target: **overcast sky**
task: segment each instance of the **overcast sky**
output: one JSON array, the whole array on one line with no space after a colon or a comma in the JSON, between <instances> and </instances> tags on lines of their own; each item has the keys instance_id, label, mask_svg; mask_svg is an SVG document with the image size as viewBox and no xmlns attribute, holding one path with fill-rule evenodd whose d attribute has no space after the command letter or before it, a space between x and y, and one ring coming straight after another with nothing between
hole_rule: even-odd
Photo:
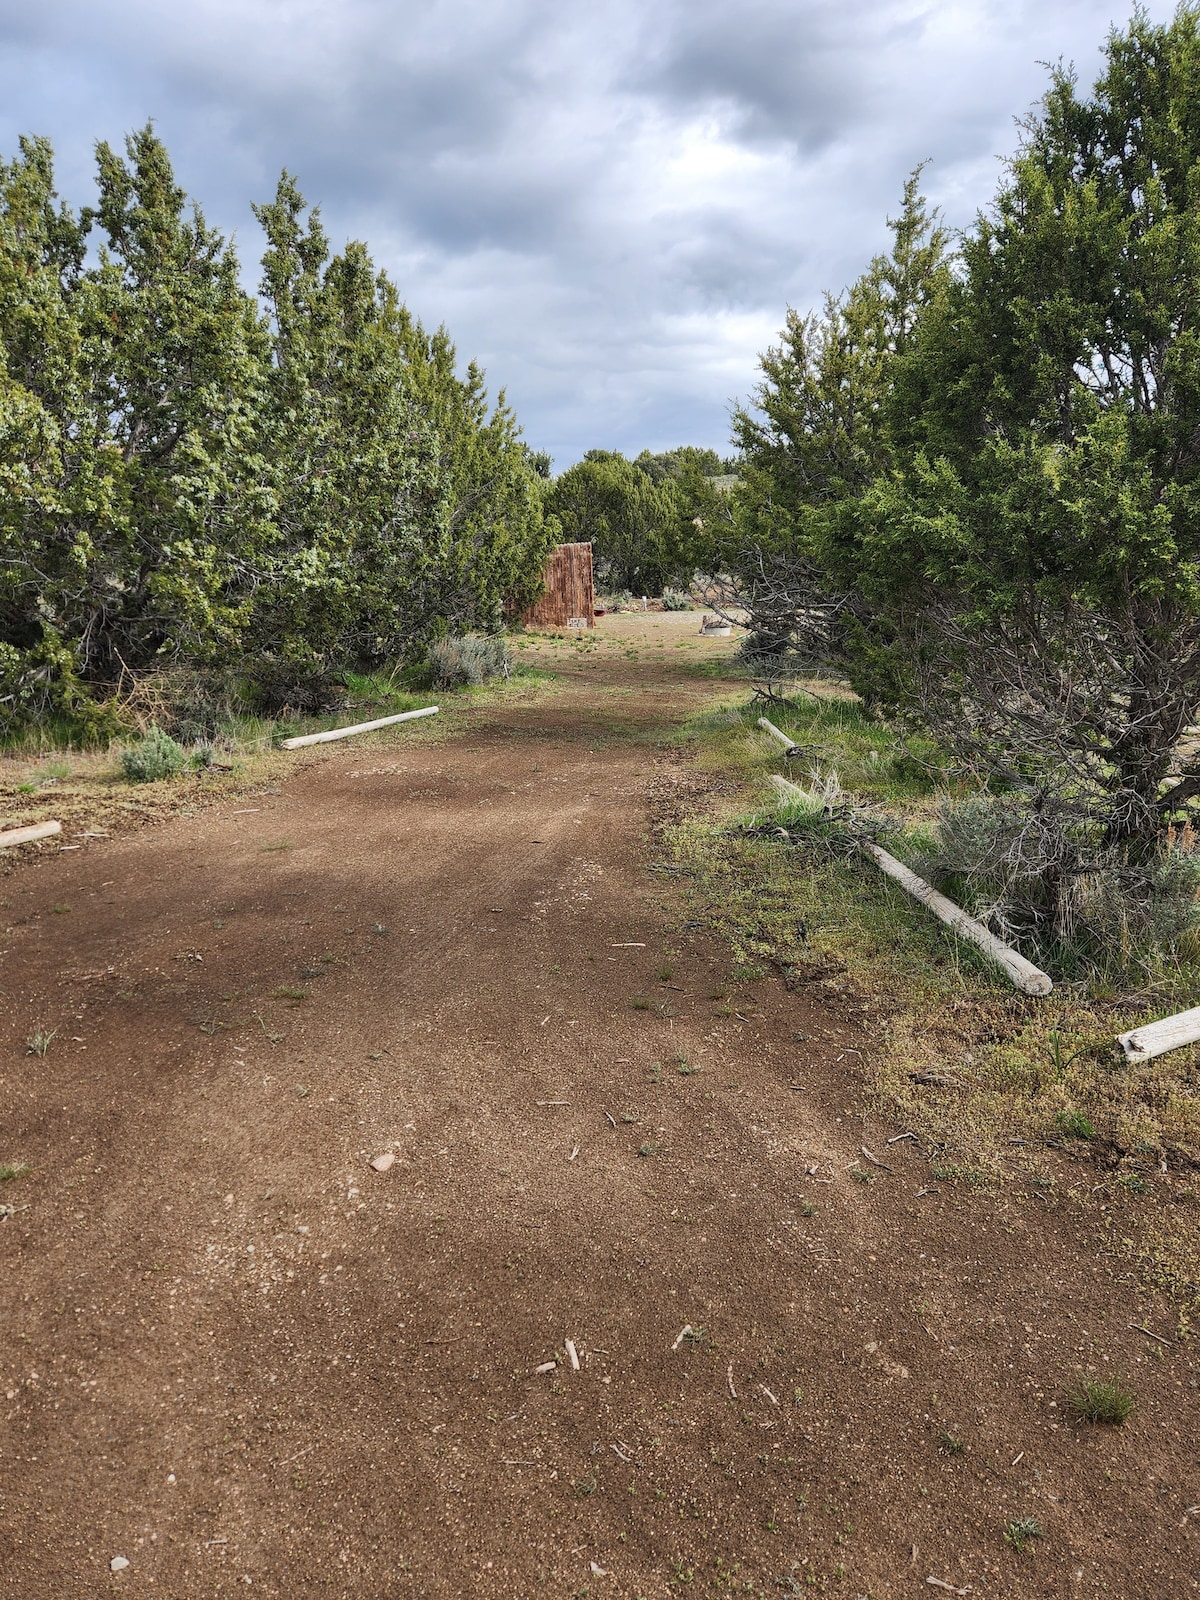
<instances>
[{"instance_id":1,"label":"overcast sky","mask_svg":"<svg viewBox=\"0 0 1200 1600\"><path fill-rule=\"evenodd\" d=\"M91 198L92 146L154 119L186 188L236 239L250 285L261 241L249 205L270 196L283 165L320 208L335 243L363 237L426 325L447 324L462 358L475 357L508 392L532 447L550 450L560 471L592 445L635 452L689 442L727 449L729 404L754 386L757 353L776 336L788 304L804 309L851 280L881 246L906 172L927 158L927 187L951 224L964 225L991 194L1018 117L1042 94L1046 60L1072 60L1090 85L1108 28L1129 14L1103 0L495 0L0 0L0 157L11 158L20 132L48 134L58 154L60 189L76 205ZM1150 0L1150 16L1165 20L1174 6Z\"/></svg>"}]
</instances>

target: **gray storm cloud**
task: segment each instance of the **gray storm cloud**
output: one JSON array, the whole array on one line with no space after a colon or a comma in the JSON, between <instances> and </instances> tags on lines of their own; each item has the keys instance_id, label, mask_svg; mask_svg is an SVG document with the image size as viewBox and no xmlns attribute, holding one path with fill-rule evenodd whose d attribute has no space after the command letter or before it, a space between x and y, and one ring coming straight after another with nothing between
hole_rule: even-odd
<instances>
[{"instance_id":1,"label":"gray storm cloud","mask_svg":"<svg viewBox=\"0 0 1200 1600\"><path fill-rule=\"evenodd\" d=\"M76 204L90 197L91 146L154 118L185 184L213 220L235 233L250 282L259 243L249 204L270 194L281 166L295 173L335 239L363 237L427 324L447 323L461 353L483 361L493 387L505 386L532 443L566 465L593 444L632 450L689 442L725 447L729 402L753 386L757 353L774 337L789 303L804 308L851 280L886 239L885 219L910 168L928 158L928 188L952 224L965 224L994 188L998 158L1014 147L1014 121L1043 91L1046 59L1070 58L1089 80L1108 27L1128 14L1088 0L905 4L874 0L755 0L634 5L629 0L395 3L380 0L182 0L170 7L131 0L45 0L38 6L0 4L0 155L10 156L20 132L46 133L56 145L62 191Z\"/></svg>"}]
</instances>

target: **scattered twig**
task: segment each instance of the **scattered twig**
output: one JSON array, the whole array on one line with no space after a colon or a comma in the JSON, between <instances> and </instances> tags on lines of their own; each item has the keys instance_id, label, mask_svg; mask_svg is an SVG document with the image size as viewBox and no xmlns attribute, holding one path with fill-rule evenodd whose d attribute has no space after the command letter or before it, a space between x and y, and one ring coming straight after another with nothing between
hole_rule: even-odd
<instances>
[{"instance_id":1,"label":"scattered twig","mask_svg":"<svg viewBox=\"0 0 1200 1600\"><path fill-rule=\"evenodd\" d=\"M916 1198L920 1198L929 1195L935 1195L939 1193L937 1187L924 1187L916 1192Z\"/></svg>"},{"instance_id":2,"label":"scattered twig","mask_svg":"<svg viewBox=\"0 0 1200 1600\"><path fill-rule=\"evenodd\" d=\"M880 1169L891 1173L894 1169L883 1162L878 1158L865 1146L860 1146L861 1154L873 1165Z\"/></svg>"},{"instance_id":3,"label":"scattered twig","mask_svg":"<svg viewBox=\"0 0 1200 1600\"><path fill-rule=\"evenodd\" d=\"M570 1338L564 1339L564 1348L573 1371L580 1371L580 1363L576 1347L574 1343Z\"/></svg>"},{"instance_id":4,"label":"scattered twig","mask_svg":"<svg viewBox=\"0 0 1200 1600\"><path fill-rule=\"evenodd\" d=\"M906 1132L902 1134L890 1138L886 1141L889 1146L902 1141L910 1139L916 1141L916 1135L911 1132Z\"/></svg>"},{"instance_id":5,"label":"scattered twig","mask_svg":"<svg viewBox=\"0 0 1200 1600\"><path fill-rule=\"evenodd\" d=\"M568 1161L573 1162L578 1156L580 1152L580 1147L575 1146L567 1157Z\"/></svg>"},{"instance_id":6,"label":"scattered twig","mask_svg":"<svg viewBox=\"0 0 1200 1600\"><path fill-rule=\"evenodd\" d=\"M540 1376L545 1375L556 1370L557 1364L556 1360L552 1360L541 1364L534 1369L534 1375Z\"/></svg>"},{"instance_id":7,"label":"scattered twig","mask_svg":"<svg viewBox=\"0 0 1200 1600\"><path fill-rule=\"evenodd\" d=\"M610 948L645 948L645 944L641 942L626 941L628 942L610 943Z\"/></svg>"},{"instance_id":8,"label":"scattered twig","mask_svg":"<svg viewBox=\"0 0 1200 1600\"><path fill-rule=\"evenodd\" d=\"M1129 1324L1131 1330L1141 1332L1147 1337L1164 1345L1170 1347L1170 1341L1162 1336L1154 1332L1145 1326L1136 1324Z\"/></svg>"},{"instance_id":9,"label":"scattered twig","mask_svg":"<svg viewBox=\"0 0 1200 1600\"><path fill-rule=\"evenodd\" d=\"M672 1346L672 1351L676 1351L687 1336L693 1332L692 1325L686 1324L681 1330L675 1339Z\"/></svg>"},{"instance_id":10,"label":"scattered twig","mask_svg":"<svg viewBox=\"0 0 1200 1600\"><path fill-rule=\"evenodd\" d=\"M945 1580L929 1575L926 1579L927 1585L961 1596L967 1595L971 1592L969 1586L958 1587Z\"/></svg>"},{"instance_id":11,"label":"scattered twig","mask_svg":"<svg viewBox=\"0 0 1200 1600\"><path fill-rule=\"evenodd\" d=\"M610 1114L606 1110L604 1114L611 1127L616 1128L616 1119Z\"/></svg>"},{"instance_id":12,"label":"scattered twig","mask_svg":"<svg viewBox=\"0 0 1200 1600\"><path fill-rule=\"evenodd\" d=\"M571 1103L564 1100L550 1100L546 1101L538 1101L534 1103L540 1107L552 1107L567 1106Z\"/></svg>"},{"instance_id":13,"label":"scattered twig","mask_svg":"<svg viewBox=\"0 0 1200 1600\"><path fill-rule=\"evenodd\" d=\"M615 1443L609 1446L613 1452L620 1459L628 1464L634 1464L634 1458L626 1453Z\"/></svg>"},{"instance_id":14,"label":"scattered twig","mask_svg":"<svg viewBox=\"0 0 1200 1600\"><path fill-rule=\"evenodd\" d=\"M738 1398L733 1379L733 1365L731 1361L727 1368L727 1381L730 1397L736 1400Z\"/></svg>"},{"instance_id":15,"label":"scattered twig","mask_svg":"<svg viewBox=\"0 0 1200 1600\"><path fill-rule=\"evenodd\" d=\"M770 1403L776 1407L781 1403L773 1393L765 1384L759 1383L758 1387Z\"/></svg>"},{"instance_id":16,"label":"scattered twig","mask_svg":"<svg viewBox=\"0 0 1200 1600\"><path fill-rule=\"evenodd\" d=\"M1023 1459L1025 1452L1021 1451L1010 1464L1011 1467L1014 1467Z\"/></svg>"}]
</instances>

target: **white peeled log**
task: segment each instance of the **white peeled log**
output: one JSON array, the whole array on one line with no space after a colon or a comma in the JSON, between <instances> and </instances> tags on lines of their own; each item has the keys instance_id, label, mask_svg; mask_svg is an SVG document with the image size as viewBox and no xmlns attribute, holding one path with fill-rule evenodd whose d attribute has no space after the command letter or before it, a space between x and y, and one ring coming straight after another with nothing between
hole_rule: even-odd
<instances>
[{"instance_id":1,"label":"white peeled log","mask_svg":"<svg viewBox=\"0 0 1200 1600\"><path fill-rule=\"evenodd\" d=\"M48 821L43 823L25 826L0 832L0 848L31 842L59 834L63 829L60 821Z\"/></svg>"},{"instance_id":2,"label":"white peeled log","mask_svg":"<svg viewBox=\"0 0 1200 1600\"><path fill-rule=\"evenodd\" d=\"M765 717L760 717L757 724L780 742L785 751L790 752L798 748L797 744Z\"/></svg>"},{"instance_id":3,"label":"white peeled log","mask_svg":"<svg viewBox=\"0 0 1200 1600\"><path fill-rule=\"evenodd\" d=\"M1117 1041L1121 1046L1128 1062L1146 1061L1200 1040L1200 1006L1140 1027L1118 1036Z\"/></svg>"},{"instance_id":4,"label":"white peeled log","mask_svg":"<svg viewBox=\"0 0 1200 1600\"><path fill-rule=\"evenodd\" d=\"M1032 996L1046 996L1053 988L1052 979L899 861L874 843L864 842L859 847L883 871L956 933L972 944L1003 970L1018 990ZM819 799L783 777L773 776L770 782L788 800L803 800L816 805ZM1195 1035L1200 1038L1200 1023Z\"/></svg>"},{"instance_id":5,"label":"white peeled log","mask_svg":"<svg viewBox=\"0 0 1200 1600\"><path fill-rule=\"evenodd\" d=\"M433 706L388 716L359 724L309 735L290 738L281 742L281 748L289 750L337 740L357 734L372 731L405 721L437 714L440 708Z\"/></svg>"}]
</instances>

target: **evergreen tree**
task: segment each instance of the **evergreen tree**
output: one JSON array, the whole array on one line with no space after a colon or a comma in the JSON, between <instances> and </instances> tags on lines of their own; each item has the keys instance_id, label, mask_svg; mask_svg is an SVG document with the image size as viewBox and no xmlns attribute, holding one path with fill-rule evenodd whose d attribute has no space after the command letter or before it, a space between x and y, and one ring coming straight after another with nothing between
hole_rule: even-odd
<instances>
[{"instance_id":1,"label":"evergreen tree","mask_svg":"<svg viewBox=\"0 0 1200 1600\"><path fill-rule=\"evenodd\" d=\"M864 581L888 612L899 639L893 658L898 702L918 710L950 745L987 772L1099 829L1099 841L1135 857L1153 849L1164 820L1200 790L1200 769L1189 733L1200 711L1200 12L1186 5L1162 27L1139 13L1127 30L1110 34L1105 69L1091 96L1081 96L1074 75L1058 69L994 204L963 243L962 271L927 317L897 381L894 431L904 441L897 474L882 484L854 548Z\"/></svg>"},{"instance_id":2,"label":"evergreen tree","mask_svg":"<svg viewBox=\"0 0 1200 1600\"><path fill-rule=\"evenodd\" d=\"M878 663L879 635L890 627L864 589L858 550L865 500L893 468L898 429L892 398L900 361L909 349L923 311L944 292L949 275L947 237L922 198L919 168L906 182L900 216L888 220L894 243L841 298L827 297L821 314L789 313L780 343L761 357L763 377L750 406L734 412L734 437L743 455L733 520L717 562L733 575L734 598L751 612L751 652L771 658L793 658L802 665L852 671L865 689L867 661Z\"/></svg>"},{"instance_id":3,"label":"evergreen tree","mask_svg":"<svg viewBox=\"0 0 1200 1600\"><path fill-rule=\"evenodd\" d=\"M588 451L583 459L555 480L547 498L547 510L559 520L566 541L591 542L600 580L611 588L656 596L672 581L687 582L692 573L693 537L685 537L674 477L668 476L656 482L621 454L597 449Z\"/></svg>"}]
</instances>

